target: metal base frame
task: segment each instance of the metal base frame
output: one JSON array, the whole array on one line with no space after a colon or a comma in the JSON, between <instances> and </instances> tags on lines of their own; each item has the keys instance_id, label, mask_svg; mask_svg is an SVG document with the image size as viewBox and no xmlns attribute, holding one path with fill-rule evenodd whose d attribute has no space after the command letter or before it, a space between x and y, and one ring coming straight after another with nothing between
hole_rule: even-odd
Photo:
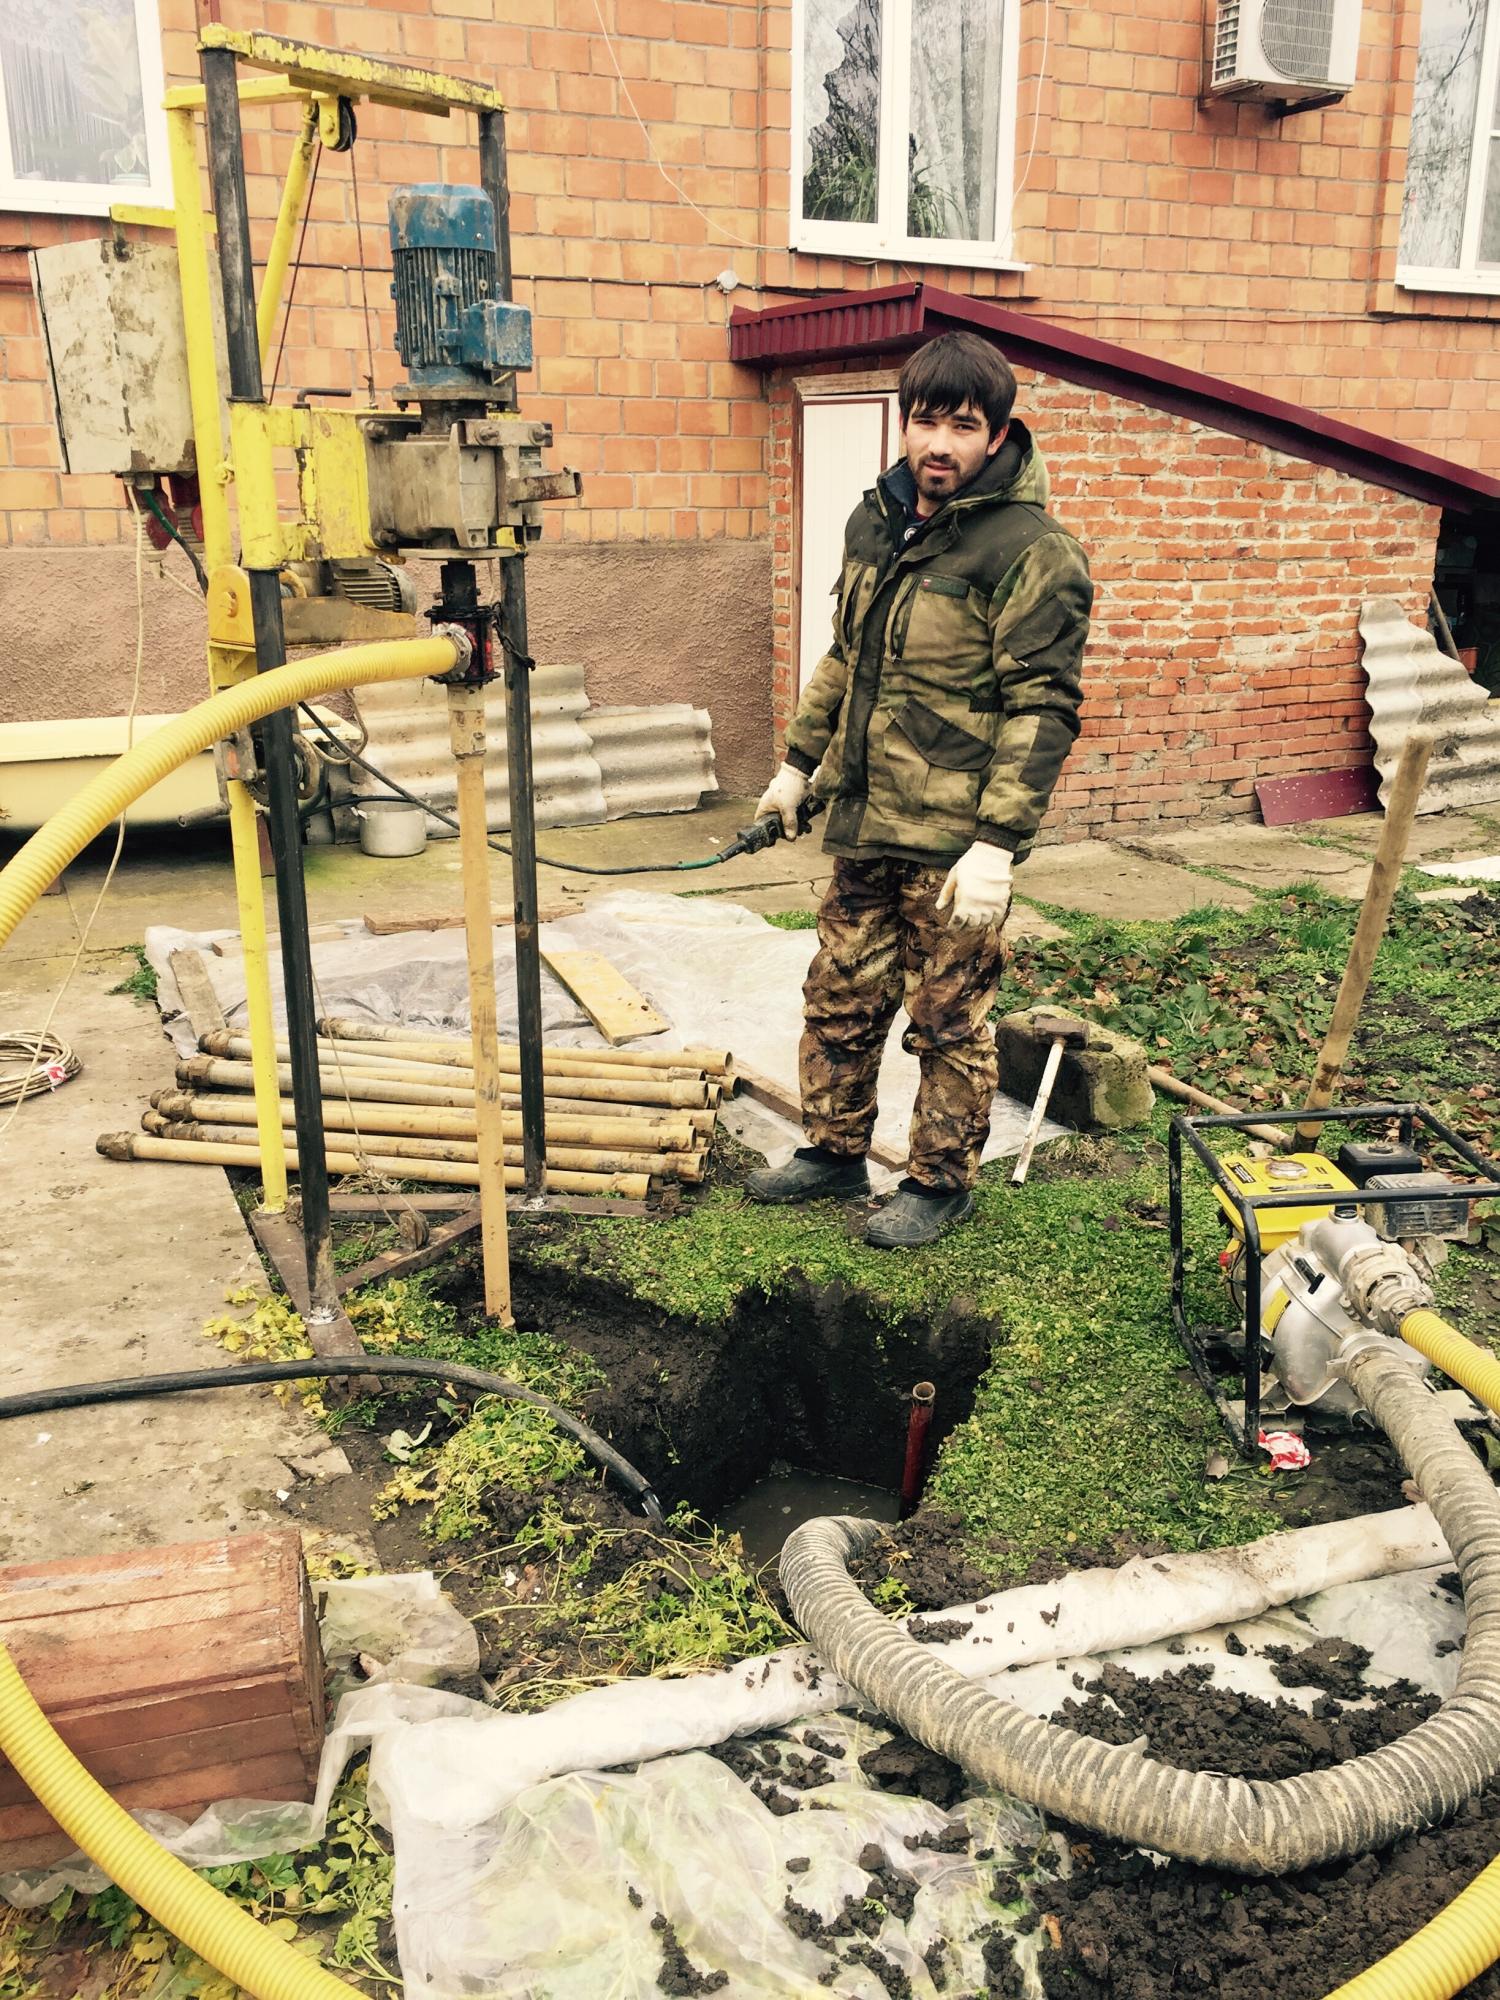
<instances>
[{"instance_id":1,"label":"metal base frame","mask_svg":"<svg viewBox=\"0 0 1500 2000\"><path fill-rule=\"evenodd\" d=\"M1263 1259L1258 1213L1267 1210L1326 1205L1303 1190L1248 1196L1225 1171L1220 1160L1202 1135L1215 1128L1247 1132L1254 1126L1336 1122L1357 1127L1399 1121L1401 1142L1409 1147L1420 1130L1447 1147L1500 1194L1500 1165L1488 1160L1422 1103L1368 1103L1322 1109L1174 1117L1169 1128L1169 1221L1171 1252L1171 1308L1174 1328L1201 1385L1212 1400L1239 1452L1247 1458L1256 1454L1260 1430L1262 1382L1261 1281ZM1191 1325L1185 1310L1185 1247L1183 1231L1184 1141L1238 1215L1244 1248L1244 1416L1238 1418L1207 1358L1209 1347L1222 1343L1222 1329ZM1394 1206L1431 1201L1432 1190L1355 1189L1341 1194L1328 1207ZM1468 1195L1477 1201L1492 1198L1483 1189Z\"/></svg>"}]
</instances>

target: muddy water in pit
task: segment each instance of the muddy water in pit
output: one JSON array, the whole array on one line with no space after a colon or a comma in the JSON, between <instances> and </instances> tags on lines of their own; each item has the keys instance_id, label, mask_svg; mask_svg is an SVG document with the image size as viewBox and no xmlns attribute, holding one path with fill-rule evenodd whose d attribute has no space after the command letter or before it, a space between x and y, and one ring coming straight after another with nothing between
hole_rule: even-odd
<instances>
[{"instance_id":1,"label":"muddy water in pit","mask_svg":"<svg viewBox=\"0 0 1500 2000\"><path fill-rule=\"evenodd\" d=\"M727 1533L741 1534L748 1560L756 1567L773 1560L792 1530L808 1520L827 1515L843 1515L894 1523L898 1516L898 1499L895 1491L773 1463L768 1474L717 1515L716 1525Z\"/></svg>"}]
</instances>

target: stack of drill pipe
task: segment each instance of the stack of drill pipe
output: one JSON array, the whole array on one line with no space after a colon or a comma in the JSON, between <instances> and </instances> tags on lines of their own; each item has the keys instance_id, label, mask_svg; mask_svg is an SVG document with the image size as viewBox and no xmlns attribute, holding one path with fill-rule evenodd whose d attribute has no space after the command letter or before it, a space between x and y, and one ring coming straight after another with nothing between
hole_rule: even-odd
<instances>
[{"instance_id":1,"label":"stack of drill pipe","mask_svg":"<svg viewBox=\"0 0 1500 2000\"><path fill-rule=\"evenodd\" d=\"M725 1051L544 1050L547 1187L559 1193L619 1192L643 1197L651 1181L701 1182L722 1094L734 1088L733 1064ZM478 1185L478 1142L472 1050L467 1042L374 1024L333 1019L321 1023L318 1057L330 1173L372 1173L443 1184ZM142 1119L145 1135L105 1134L99 1149L116 1158L170 1158L249 1167L259 1163L259 1144L249 1038L222 1029L201 1037L202 1053L177 1065L177 1089L156 1091ZM501 1045L502 1121L507 1186L521 1186L523 1160L519 1054ZM290 1165L295 1165L295 1130L288 1046L277 1042L279 1107Z\"/></svg>"},{"instance_id":2,"label":"stack of drill pipe","mask_svg":"<svg viewBox=\"0 0 1500 2000\"><path fill-rule=\"evenodd\" d=\"M96 1142L96 1151L111 1159L167 1161L246 1168L258 1164L260 1154L253 1131L244 1135L247 1143L183 1140L138 1132L103 1134ZM358 1154L331 1149L326 1154L330 1174L364 1175L375 1174L392 1179L420 1180L436 1184L479 1188L479 1168L475 1162L424 1159L419 1162L390 1154ZM651 1183L646 1173L616 1173L561 1169L546 1165L544 1188L551 1193L592 1195L612 1193L644 1200ZM525 1186L522 1166L505 1166L505 1187L519 1191ZM286 1165L295 1172L300 1162L296 1146L286 1146Z\"/></svg>"}]
</instances>

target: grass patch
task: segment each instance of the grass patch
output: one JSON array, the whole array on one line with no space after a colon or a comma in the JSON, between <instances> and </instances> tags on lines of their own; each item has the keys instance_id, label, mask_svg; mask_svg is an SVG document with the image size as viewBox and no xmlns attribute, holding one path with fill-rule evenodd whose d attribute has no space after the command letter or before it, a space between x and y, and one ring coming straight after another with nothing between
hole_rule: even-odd
<instances>
[{"instance_id":1,"label":"grass patch","mask_svg":"<svg viewBox=\"0 0 1500 2000\"><path fill-rule=\"evenodd\" d=\"M143 1000L155 1003L158 991L157 975L146 954L144 946L138 944L123 948L123 952L136 960L135 969L117 984L107 990L110 995L128 995Z\"/></svg>"},{"instance_id":2,"label":"grass patch","mask_svg":"<svg viewBox=\"0 0 1500 2000\"><path fill-rule=\"evenodd\" d=\"M815 930L817 926L817 912L805 909L796 909L765 914L765 921L774 927L789 931Z\"/></svg>"}]
</instances>

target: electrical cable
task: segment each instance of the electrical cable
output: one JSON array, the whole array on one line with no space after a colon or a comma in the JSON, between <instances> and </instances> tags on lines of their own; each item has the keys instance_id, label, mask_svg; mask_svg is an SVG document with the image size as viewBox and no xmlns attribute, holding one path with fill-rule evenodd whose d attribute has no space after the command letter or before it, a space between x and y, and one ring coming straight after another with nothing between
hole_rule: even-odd
<instances>
[{"instance_id":1,"label":"electrical cable","mask_svg":"<svg viewBox=\"0 0 1500 2000\"><path fill-rule=\"evenodd\" d=\"M136 488L135 490L164 530L183 550L191 562L201 591L206 595L208 587L208 579L200 558L159 503L152 488Z\"/></svg>"},{"instance_id":2,"label":"electrical cable","mask_svg":"<svg viewBox=\"0 0 1500 2000\"><path fill-rule=\"evenodd\" d=\"M609 877L699 870L720 864L729 857L727 852L704 859L611 867L556 860L538 853L535 859L541 864L563 872ZM459 820L399 784L362 755L348 750L339 744L340 759L359 768L387 788L392 796L419 807L440 823L457 833ZM338 742L322 719L304 702L303 711L324 736ZM510 857L511 848L492 835L487 842L494 851Z\"/></svg>"},{"instance_id":3,"label":"electrical cable","mask_svg":"<svg viewBox=\"0 0 1500 2000\"><path fill-rule=\"evenodd\" d=\"M54 1411L151 1398L188 1391L222 1389L240 1383L258 1384L364 1375L413 1378L453 1384L539 1408L561 1429L574 1438L597 1463L609 1470L636 1499L653 1527L664 1526L663 1509L649 1481L604 1438L555 1402L502 1376L464 1364L414 1356L364 1354L274 1362L247 1363L32 1391L0 1398L0 1418L29 1417Z\"/></svg>"},{"instance_id":4,"label":"electrical cable","mask_svg":"<svg viewBox=\"0 0 1500 2000\"><path fill-rule=\"evenodd\" d=\"M14 1104L29 1096L53 1090L79 1073L82 1065L74 1051L56 1036L47 1032L19 1030L8 1034L0 1034L0 1104ZM10 1067L8 1058L23 1058L25 1067Z\"/></svg>"}]
</instances>

